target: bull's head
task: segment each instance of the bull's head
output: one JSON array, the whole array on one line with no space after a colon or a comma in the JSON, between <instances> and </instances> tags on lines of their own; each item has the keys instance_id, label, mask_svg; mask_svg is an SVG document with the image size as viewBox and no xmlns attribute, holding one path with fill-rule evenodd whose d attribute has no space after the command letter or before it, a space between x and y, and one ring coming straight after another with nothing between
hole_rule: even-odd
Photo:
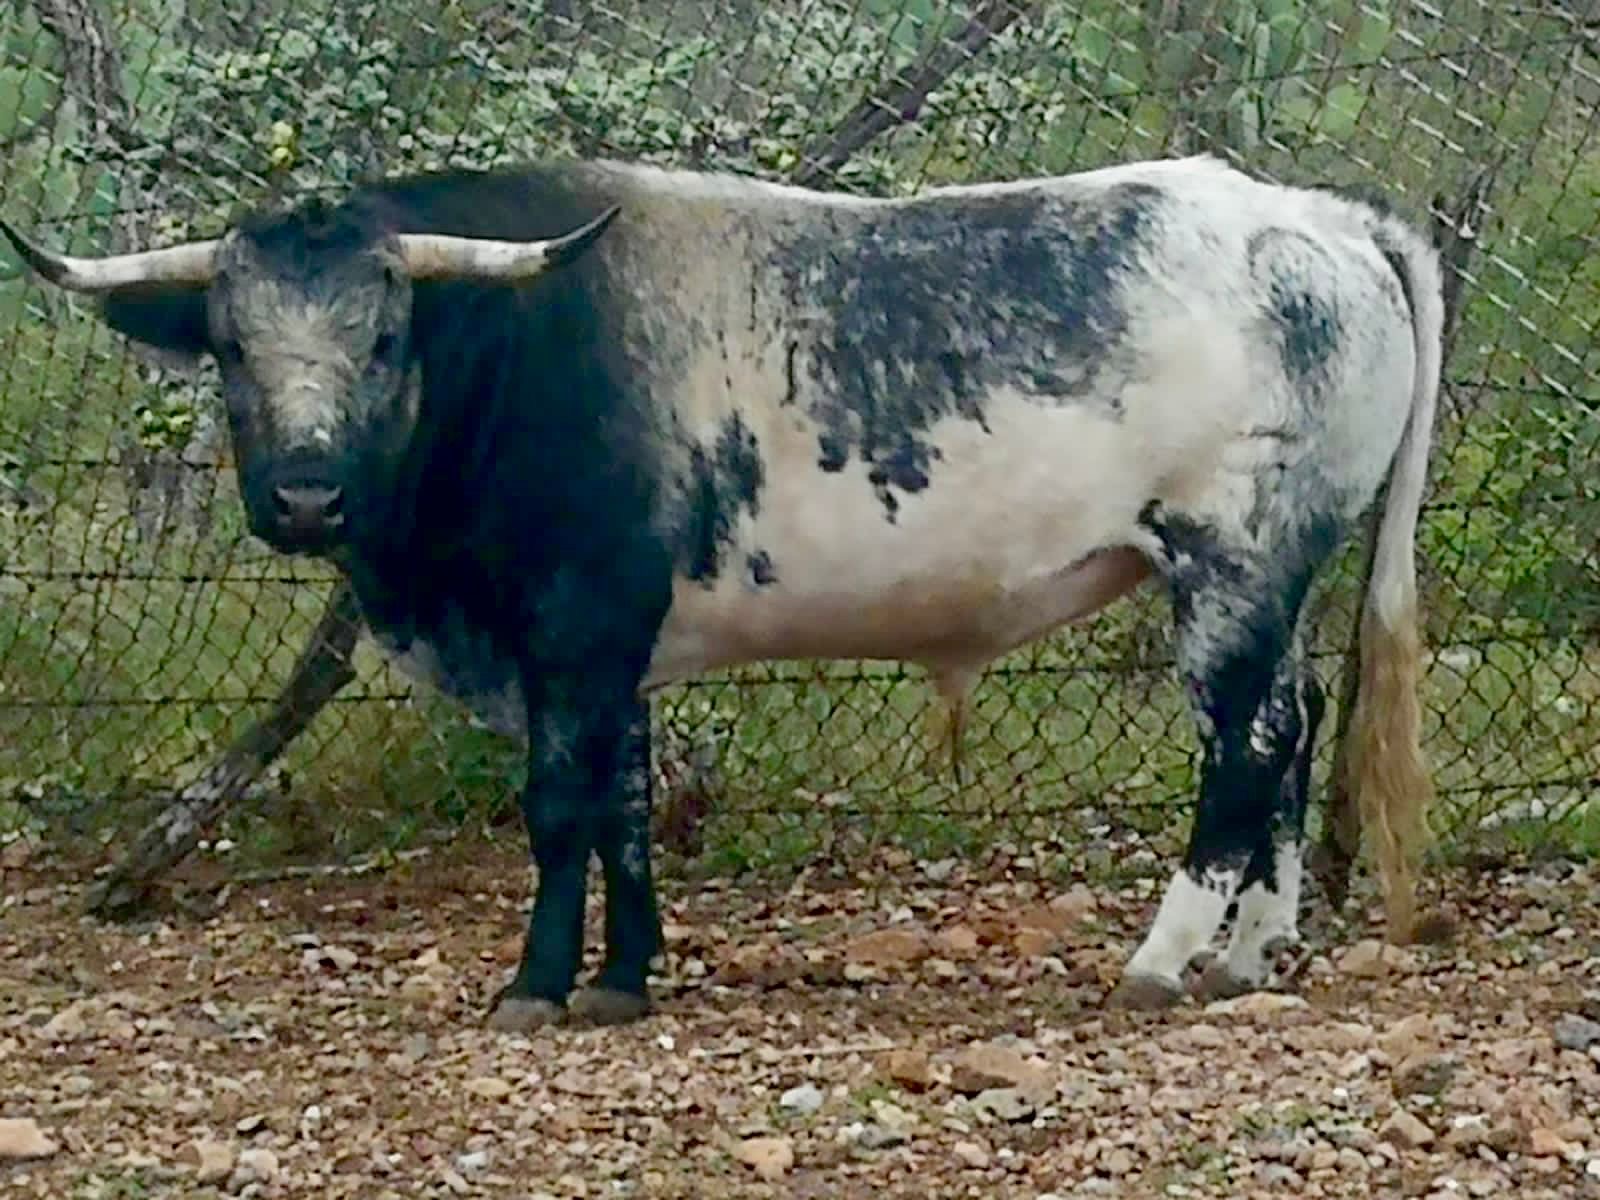
<instances>
[{"instance_id":1,"label":"bull's head","mask_svg":"<svg viewBox=\"0 0 1600 1200\"><path fill-rule=\"evenodd\" d=\"M186 355L211 354L219 365L245 505L253 532L282 551L325 554L359 533L352 525L382 521L371 483L400 462L418 420L421 377L411 342L414 280L527 281L582 254L616 215L615 207L565 236L531 242L385 232L375 222L315 208L238 225L221 238L157 250L94 259L52 254L0 223L0 229L39 275L63 288L99 296L107 324L135 340Z\"/></svg>"}]
</instances>

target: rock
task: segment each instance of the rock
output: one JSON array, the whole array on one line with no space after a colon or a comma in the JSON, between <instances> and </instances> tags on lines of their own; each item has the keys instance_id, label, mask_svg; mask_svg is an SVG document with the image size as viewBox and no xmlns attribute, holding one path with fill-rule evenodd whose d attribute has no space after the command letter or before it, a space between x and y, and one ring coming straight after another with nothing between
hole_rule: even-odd
<instances>
[{"instance_id":1,"label":"rock","mask_svg":"<svg viewBox=\"0 0 1600 1200\"><path fill-rule=\"evenodd\" d=\"M1344 1146L1337 1151L1336 1160L1337 1169L1343 1173L1364 1172L1368 1170L1369 1164L1365 1155L1360 1151L1350 1146Z\"/></svg>"},{"instance_id":2,"label":"rock","mask_svg":"<svg viewBox=\"0 0 1600 1200\"><path fill-rule=\"evenodd\" d=\"M1227 999L1218 1000L1206 1005L1203 1011L1209 1016L1236 1016L1257 1018L1291 1011L1308 1009L1309 1005L1303 997L1293 994L1258 991Z\"/></svg>"},{"instance_id":3,"label":"rock","mask_svg":"<svg viewBox=\"0 0 1600 1200\"><path fill-rule=\"evenodd\" d=\"M235 1164L235 1156L231 1147L223 1143L202 1139L197 1139L186 1144L180 1152L180 1161L194 1168L196 1182L203 1184L221 1183L231 1175Z\"/></svg>"},{"instance_id":4,"label":"rock","mask_svg":"<svg viewBox=\"0 0 1600 1200\"><path fill-rule=\"evenodd\" d=\"M1364 939L1347 948L1336 960L1335 967L1343 974L1365 978L1376 978L1384 976L1392 970L1404 969L1411 963L1411 957L1403 948L1373 939Z\"/></svg>"},{"instance_id":5,"label":"rock","mask_svg":"<svg viewBox=\"0 0 1600 1200\"><path fill-rule=\"evenodd\" d=\"M466 1175L476 1174L486 1169L490 1161L490 1153L486 1150L477 1150L463 1153L458 1155L455 1160L455 1168Z\"/></svg>"},{"instance_id":6,"label":"rock","mask_svg":"<svg viewBox=\"0 0 1600 1200\"><path fill-rule=\"evenodd\" d=\"M490 1100L505 1099L515 1090L510 1083L502 1079L494 1077L478 1077L470 1080L463 1085L465 1090L477 1097Z\"/></svg>"},{"instance_id":7,"label":"rock","mask_svg":"<svg viewBox=\"0 0 1600 1200\"><path fill-rule=\"evenodd\" d=\"M87 1023L83 1014L83 1002L75 1002L54 1015L45 1024L43 1028L44 1033L53 1039L62 1041L75 1039L83 1036L87 1029Z\"/></svg>"},{"instance_id":8,"label":"rock","mask_svg":"<svg viewBox=\"0 0 1600 1200\"><path fill-rule=\"evenodd\" d=\"M1490 1141L1490 1127L1488 1119L1485 1114L1460 1114L1452 1119L1451 1127L1445 1134L1443 1140L1445 1145L1455 1149L1470 1149L1480 1145L1487 1145Z\"/></svg>"},{"instance_id":9,"label":"rock","mask_svg":"<svg viewBox=\"0 0 1600 1200\"><path fill-rule=\"evenodd\" d=\"M1053 1081L1047 1069L1030 1062L1014 1049L989 1043L973 1043L958 1053L951 1064L951 1086L960 1093L971 1095L990 1089L1012 1087L1034 1095L1053 1090Z\"/></svg>"},{"instance_id":10,"label":"rock","mask_svg":"<svg viewBox=\"0 0 1600 1200\"><path fill-rule=\"evenodd\" d=\"M861 1127L854 1140L864 1149L873 1150L887 1149L902 1144L909 1140L909 1134L905 1129L889 1127L873 1122Z\"/></svg>"},{"instance_id":11,"label":"rock","mask_svg":"<svg viewBox=\"0 0 1600 1200\"><path fill-rule=\"evenodd\" d=\"M1532 1130L1529 1136L1529 1151L1535 1157L1571 1158L1580 1153L1582 1148L1567 1140L1551 1129L1540 1127Z\"/></svg>"},{"instance_id":12,"label":"rock","mask_svg":"<svg viewBox=\"0 0 1600 1200\"><path fill-rule=\"evenodd\" d=\"M270 1183L277 1179L279 1172L279 1163L276 1155L269 1149L253 1147L241 1151L237 1158L237 1172L249 1176L244 1182L255 1181Z\"/></svg>"},{"instance_id":13,"label":"rock","mask_svg":"<svg viewBox=\"0 0 1600 1200\"><path fill-rule=\"evenodd\" d=\"M1438 1096L1448 1088L1458 1073L1460 1061L1452 1056L1422 1052L1410 1056L1400 1063L1393 1074L1392 1085L1395 1096L1422 1094Z\"/></svg>"},{"instance_id":14,"label":"rock","mask_svg":"<svg viewBox=\"0 0 1600 1200\"><path fill-rule=\"evenodd\" d=\"M552 1091L561 1092L571 1095L594 1097L609 1095L612 1091L604 1075L579 1066L568 1066L550 1079L549 1086ZM761 1051L764 1047L757 1051L758 1057Z\"/></svg>"},{"instance_id":15,"label":"rock","mask_svg":"<svg viewBox=\"0 0 1600 1200\"><path fill-rule=\"evenodd\" d=\"M966 925L956 925L940 931L935 938L936 945L945 957L957 960L974 957L979 951L980 943L977 933Z\"/></svg>"},{"instance_id":16,"label":"rock","mask_svg":"<svg viewBox=\"0 0 1600 1200\"><path fill-rule=\"evenodd\" d=\"M343 946L313 946L302 951L302 964L305 970L312 973L321 972L324 968L337 972L348 971L358 963L360 957L353 951Z\"/></svg>"},{"instance_id":17,"label":"rock","mask_svg":"<svg viewBox=\"0 0 1600 1200\"><path fill-rule=\"evenodd\" d=\"M888 1055L884 1071L893 1082L911 1092L924 1092L933 1085L934 1079L929 1057L921 1051L909 1049L894 1050Z\"/></svg>"},{"instance_id":18,"label":"rock","mask_svg":"<svg viewBox=\"0 0 1600 1200\"><path fill-rule=\"evenodd\" d=\"M883 929L858 937L847 948L845 954L847 962L867 966L892 966L914 962L928 956L930 949L927 938L918 931L907 929Z\"/></svg>"},{"instance_id":19,"label":"rock","mask_svg":"<svg viewBox=\"0 0 1600 1200\"><path fill-rule=\"evenodd\" d=\"M1059 941L1058 936L1047 930L1035 928L1024 928L1017 931L1013 938L1014 948L1020 957L1032 959L1039 958L1051 953L1056 947Z\"/></svg>"},{"instance_id":20,"label":"rock","mask_svg":"<svg viewBox=\"0 0 1600 1200\"><path fill-rule=\"evenodd\" d=\"M443 1002L448 997L449 987L448 981L434 974L425 972L409 976L400 984L399 994L409 1002L425 1005Z\"/></svg>"},{"instance_id":21,"label":"rock","mask_svg":"<svg viewBox=\"0 0 1600 1200\"><path fill-rule=\"evenodd\" d=\"M953 876L959 864L955 858L946 858L923 864L922 869L924 874L932 883L947 883Z\"/></svg>"},{"instance_id":22,"label":"rock","mask_svg":"<svg viewBox=\"0 0 1600 1200\"><path fill-rule=\"evenodd\" d=\"M732 1155L736 1160L751 1168L762 1179L770 1181L781 1178L794 1166L795 1158L791 1140L781 1137L764 1136L745 1139L733 1146Z\"/></svg>"},{"instance_id":23,"label":"rock","mask_svg":"<svg viewBox=\"0 0 1600 1200\"><path fill-rule=\"evenodd\" d=\"M811 1115L819 1111L824 1102L823 1093L814 1084L807 1083L788 1089L780 1096L779 1105L785 1110L806 1116Z\"/></svg>"},{"instance_id":24,"label":"rock","mask_svg":"<svg viewBox=\"0 0 1600 1200\"><path fill-rule=\"evenodd\" d=\"M1390 1026L1376 1038L1378 1047L1394 1061L1403 1060L1432 1046L1436 1039L1432 1019L1427 1013L1416 1013L1403 1018Z\"/></svg>"},{"instance_id":25,"label":"rock","mask_svg":"<svg viewBox=\"0 0 1600 1200\"><path fill-rule=\"evenodd\" d=\"M1118 1146L1102 1158L1101 1165L1106 1173L1114 1177L1120 1177L1131 1173L1135 1165L1134 1159L1128 1150Z\"/></svg>"},{"instance_id":26,"label":"rock","mask_svg":"<svg viewBox=\"0 0 1600 1200\"><path fill-rule=\"evenodd\" d=\"M1079 884L1072 887L1066 892L1056 896L1048 903L1051 910L1067 915L1075 924L1097 911L1098 901L1095 893L1084 885Z\"/></svg>"},{"instance_id":27,"label":"rock","mask_svg":"<svg viewBox=\"0 0 1600 1200\"><path fill-rule=\"evenodd\" d=\"M987 1114L1001 1121L1015 1123L1031 1117L1037 1106L1016 1087L984 1089L972 1101L973 1111Z\"/></svg>"},{"instance_id":28,"label":"rock","mask_svg":"<svg viewBox=\"0 0 1600 1200\"><path fill-rule=\"evenodd\" d=\"M1539 1047L1535 1039L1529 1038L1508 1038L1489 1044L1486 1052L1497 1068L1509 1074L1520 1076L1529 1070L1538 1053Z\"/></svg>"},{"instance_id":29,"label":"rock","mask_svg":"<svg viewBox=\"0 0 1600 1200\"><path fill-rule=\"evenodd\" d=\"M1520 921L1520 925L1523 930L1531 934L1538 935L1551 931L1555 926L1555 920L1547 909L1535 906L1525 910Z\"/></svg>"},{"instance_id":30,"label":"rock","mask_svg":"<svg viewBox=\"0 0 1600 1200\"><path fill-rule=\"evenodd\" d=\"M1304 1181L1299 1173L1290 1166L1280 1163L1263 1164L1257 1171L1257 1177L1260 1183L1268 1188L1283 1189L1293 1192L1302 1189Z\"/></svg>"},{"instance_id":31,"label":"rock","mask_svg":"<svg viewBox=\"0 0 1600 1200\"><path fill-rule=\"evenodd\" d=\"M1380 1136L1393 1145L1400 1148L1416 1149L1425 1147L1433 1142L1435 1136L1431 1128L1404 1108L1397 1108L1379 1129Z\"/></svg>"},{"instance_id":32,"label":"rock","mask_svg":"<svg viewBox=\"0 0 1600 1200\"><path fill-rule=\"evenodd\" d=\"M32 856L32 841L23 837L19 837L0 847L0 870L19 870L27 864Z\"/></svg>"},{"instance_id":33,"label":"rock","mask_svg":"<svg viewBox=\"0 0 1600 1200\"><path fill-rule=\"evenodd\" d=\"M1328 1024L1321 1032L1321 1036L1330 1048L1343 1051L1362 1051L1372 1045L1375 1039L1374 1031L1366 1025L1349 1022L1337 1022Z\"/></svg>"},{"instance_id":34,"label":"rock","mask_svg":"<svg viewBox=\"0 0 1600 1200\"><path fill-rule=\"evenodd\" d=\"M1582 1052L1592 1046L1600 1043L1600 1022L1577 1014L1565 1014L1556 1021L1552 1035L1557 1045L1564 1049Z\"/></svg>"},{"instance_id":35,"label":"rock","mask_svg":"<svg viewBox=\"0 0 1600 1200\"><path fill-rule=\"evenodd\" d=\"M965 1165L974 1169L982 1170L990 1166L991 1158L989 1152L981 1146L971 1141L962 1140L956 1142L951 1149L952 1154Z\"/></svg>"},{"instance_id":36,"label":"rock","mask_svg":"<svg viewBox=\"0 0 1600 1200\"><path fill-rule=\"evenodd\" d=\"M1015 919L1016 929L1021 930L1032 930L1047 933L1057 938L1065 935L1075 923L1076 917L1070 906L1059 908L1053 905L1038 905L1021 912Z\"/></svg>"},{"instance_id":37,"label":"rock","mask_svg":"<svg viewBox=\"0 0 1600 1200\"><path fill-rule=\"evenodd\" d=\"M1233 1041L1219 1026L1204 1023L1196 1023L1174 1032L1175 1038L1183 1044L1196 1049L1213 1050L1228 1047Z\"/></svg>"},{"instance_id":38,"label":"rock","mask_svg":"<svg viewBox=\"0 0 1600 1200\"><path fill-rule=\"evenodd\" d=\"M0 1119L0 1161L19 1160L46 1157L56 1153L59 1147L46 1136L33 1119L23 1118Z\"/></svg>"}]
</instances>

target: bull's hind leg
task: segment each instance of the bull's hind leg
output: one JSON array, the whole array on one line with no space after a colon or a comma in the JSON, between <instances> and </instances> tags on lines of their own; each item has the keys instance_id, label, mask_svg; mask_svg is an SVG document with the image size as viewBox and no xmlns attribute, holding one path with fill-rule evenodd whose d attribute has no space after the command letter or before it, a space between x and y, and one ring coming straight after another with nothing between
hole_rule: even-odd
<instances>
[{"instance_id":1,"label":"bull's hind leg","mask_svg":"<svg viewBox=\"0 0 1600 1200\"><path fill-rule=\"evenodd\" d=\"M1259 988L1268 982L1280 952L1299 943L1298 915L1303 868L1304 826L1316 737L1325 709L1325 694L1304 660L1299 661L1299 737L1292 766L1284 773L1277 809L1270 822L1269 836L1256 846L1242 880L1232 934L1225 955L1212 963L1200 985L1205 998L1234 995Z\"/></svg>"},{"instance_id":2,"label":"bull's hind leg","mask_svg":"<svg viewBox=\"0 0 1600 1200\"><path fill-rule=\"evenodd\" d=\"M1159 540L1177 618L1177 655L1202 742L1201 790L1185 860L1170 882L1146 938L1129 961L1113 1001L1132 1007L1157 1007L1182 997L1184 970L1207 948L1236 897L1248 926L1235 951L1241 964L1263 957L1265 945L1292 924L1292 905L1298 903L1299 815L1288 802L1302 792L1294 770L1310 724L1294 633L1309 576L1332 544L1331 530L1318 529L1313 536L1271 538L1222 534L1213 526L1151 509L1145 523Z\"/></svg>"}]
</instances>

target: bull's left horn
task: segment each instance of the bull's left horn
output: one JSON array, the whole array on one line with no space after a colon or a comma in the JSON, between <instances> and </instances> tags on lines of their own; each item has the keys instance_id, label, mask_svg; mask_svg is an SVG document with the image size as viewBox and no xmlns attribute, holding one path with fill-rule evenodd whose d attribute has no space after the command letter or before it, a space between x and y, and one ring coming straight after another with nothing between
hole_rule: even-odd
<instances>
[{"instance_id":1,"label":"bull's left horn","mask_svg":"<svg viewBox=\"0 0 1600 1200\"><path fill-rule=\"evenodd\" d=\"M142 284L181 283L206 284L214 277L216 252L220 240L193 242L169 248L95 258L84 258L55 254L32 243L9 225L0 220L0 230L28 265L50 282L69 290L86 293L99 293Z\"/></svg>"},{"instance_id":2,"label":"bull's left horn","mask_svg":"<svg viewBox=\"0 0 1600 1200\"><path fill-rule=\"evenodd\" d=\"M398 238L405 267L412 279L458 278L526 280L573 260L593 243L621 210L615 205L578 229L557 238L533 241L510 241L428 234L403 234Z\"/></svg>"}]
</instances>

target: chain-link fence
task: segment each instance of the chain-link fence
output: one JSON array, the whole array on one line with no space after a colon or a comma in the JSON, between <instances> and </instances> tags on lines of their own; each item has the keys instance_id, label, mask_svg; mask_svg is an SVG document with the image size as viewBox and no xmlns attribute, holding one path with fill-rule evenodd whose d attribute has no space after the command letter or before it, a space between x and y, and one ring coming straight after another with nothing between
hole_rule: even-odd
<instances>
[{"instance_id":1,"label":"chain-link fence","mask_svg":"<svg viewBox=\"0 0 1600 1200\"><path fill-rule=\"evenodd\" d=\"M1476 226L1422 532L1430 751L1442 793L1437 825L1455 846L1492 826L1559 847L1599 842L1600 741L1600 346L1600 5L1592 1L988 0L961 6L938 0L412 0L21 0L0 13L0 214L53 245L95 252L216 234L234 206L406 169L580 154L646 158L882 193L1208 149L1275 179L1379 188L1422 219L1436 207ZM246 535L209 378L163 372L102 328L82 302L36 286L7 258L0 266L0 819L58 815L94 822L195 776L277 701L333 586L327 571L273 555ZM676 689L657 706L671 827L704 813L712 850L737 862L809 853L840 838L902 836L926 846L983 845L1136 821L1180 829L1196 779L1190 723L1171 669L1165 604L1153 594L996 666L978 689L957 770L928 727L925 683L889 665L755 667ZM318 852L500 805L520 777L519 751L437 697L411 694L362 642L354 678L254 786L255 811L282 806L292 819L258 823L255 836L311 840ZM1315 602L1317 666L1332 682L1349 636L1357 548ZM1453 203L1480 177L1493 182L1482 210L1458 212Z\"/></svg>"}]
</instances>

